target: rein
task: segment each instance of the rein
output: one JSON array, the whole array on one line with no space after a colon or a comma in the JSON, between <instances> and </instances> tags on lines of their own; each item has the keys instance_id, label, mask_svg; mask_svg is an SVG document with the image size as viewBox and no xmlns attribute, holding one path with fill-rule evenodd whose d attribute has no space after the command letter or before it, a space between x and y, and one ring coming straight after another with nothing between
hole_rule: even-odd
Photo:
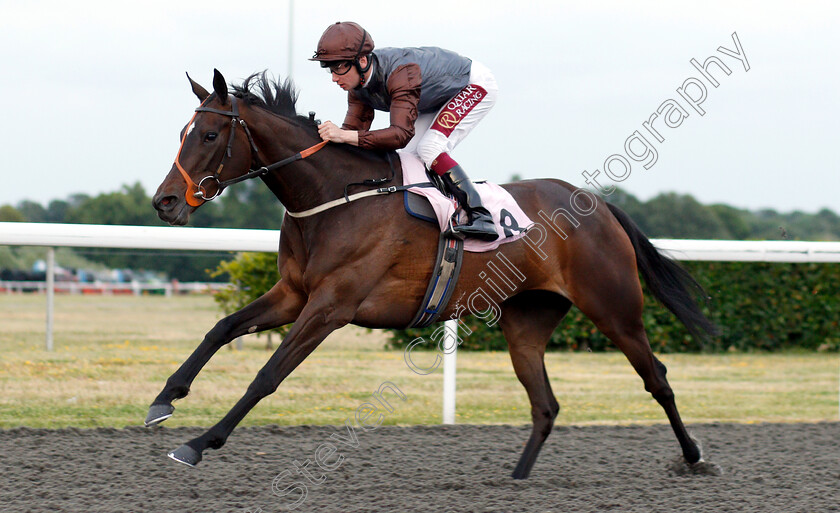
<instances>
[{"instance_id":1,"label":"rein","mask_svg":"<svg viewBox=\"0 0 840 513\"><path fill-rule=\"evenodd\" d=\"M185 199L188 205L196 207L219 196L227 186L256 177L264 175L272 171L299 160L309 157L324 147L329 141L321 142L278 162L255 169L233 179L222 181L220 178L226 159L231 157L234 138L237 124L242 126L251 147L252 157L256 162L261 163L258 150L246 122L240 118L236 96L230 96L231 102L231 111L224 111L203 106L208 96L196 110L185 130L175 161L175 165L185 180L187 185ZM186 138L190 131L196 117L201 112L209 112L231 117L230 132L225 152L214 174L205 176L196 184L180 163L180 157ZM206 180L214 180L217 185L217 192L212 196L208 197L203 185Z\"/></svg>"}]
</instances>

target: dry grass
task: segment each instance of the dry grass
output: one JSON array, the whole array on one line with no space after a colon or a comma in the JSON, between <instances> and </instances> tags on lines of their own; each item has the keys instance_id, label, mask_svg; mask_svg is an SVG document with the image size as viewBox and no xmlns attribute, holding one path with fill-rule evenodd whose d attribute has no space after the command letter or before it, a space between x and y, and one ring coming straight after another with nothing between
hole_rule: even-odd
<instances>
[{"instance_id":1,"label":"dry grass","mask_svg":"<svg viewBox=\"0 0 840 513\"><path fill-rule=\"evenodd\" d=\"M56 299L55 352L44 352L44 296L0 296L0 427L123 426L141 424L148 405L166 381L220 316L210 297L110 297L60 296ZM662 355L682 413L687 422L731 421L735 422L836 420L838 416L838 360L835 354L729 354L725 355ZM350 327L333 334L279 388L248 415L243 424L340 424L384 382L394 382L407 396L385 420L386 424L432 424L440 422L442 372L420 377L406 367L401 351L384 350L384 334ZM562 409L557 421L562 424L650 423L667 421L661 409L643 389L642 383L622 354L554 353L546 357L548 371ZM466 423L526 423L531 420L526 394L515 377L507 353L458 353L458 421ZM243 351L221 350L196 379L190 397L176 403L176 414L167 425L212 425L235 403L271 353L264 349L265 338L247 337ZM419 366L434 361L432 352L414 356Z\"/></svg>"}]
</instances>

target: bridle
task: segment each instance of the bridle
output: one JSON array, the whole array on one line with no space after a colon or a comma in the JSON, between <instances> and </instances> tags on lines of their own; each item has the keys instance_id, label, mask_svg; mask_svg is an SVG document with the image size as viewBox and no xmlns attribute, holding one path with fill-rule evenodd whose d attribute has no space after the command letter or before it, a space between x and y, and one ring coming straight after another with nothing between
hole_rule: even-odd
<instances>
[{"instance_id":1,"label":"bridle","mask_svg":"<svg viewBox=\"0 0 840 513\"><path fill-rule=\"evenodd\" d=\"M205 107L204 103L211 97L206 98L198 108L185 129L181 144L174 163L188 185L184 198L189 206L197 207L208 201L215 199L227 186L264 175L289 164L308 157L322 149L329 141L323 141L280 161L253 169L238 177L222 181L220 177L226 161L232 154L232 147L237 125L242 127L250 144L252 155L252 162L262 165L258 150L246 122L239 115L237 98L231 95L231 111L226 111ZM231 128L226 149L214 174L205 176L196 184L180 163L179 159L187 136L199 112L209 112L231 117ZM432 187L432 183L424 183L384 187L353 194L348 193L349 187L363 185L380 185L391 181L396 173L391 153L386 154L392 176L378 179L365 180L362 182L349 184L345 187L344 196L301 212L285 212L293 218L308 217L350 202L370 196L395 193L416 187ZM217 191L213 196L208 197L203 185L208 180L216 181ZM314 113L310 113L310 117L314 117Z\"/></svg>"},{"instance_id":2,"label":"bridle","mask_svg":"<svg viewBox=\"0 0 840 513\"><path fill-rule=\"evenodd\" d=\"M263 165L256 169L251 169L246 173L233 179L221 181L220 177L227 159L231 157L237 124L242 127L251 147L252 161L259 165L263 164L259 156L259 151L245 121L240 118L237 100L236 96L230 95L231 105L231 111L226 111L205 107L204 103L211 97L206 98L198 108L185 129L175 161L175 165L185 180L187 185L185 199L188 205L196 207L219 196L227 186L267 174L272 171L296 161L310 156L324 147L328 141L324 141L308 148L292 156L267 166ZM230 132L226 149L215 172L202 178L197 185L180 163L180 155L187 137L196 117L201 112L209 112L231 117ZM208 197L203 184L208 180L216 181L217 189L214 195Z\"/></svg>"}]
</instances>

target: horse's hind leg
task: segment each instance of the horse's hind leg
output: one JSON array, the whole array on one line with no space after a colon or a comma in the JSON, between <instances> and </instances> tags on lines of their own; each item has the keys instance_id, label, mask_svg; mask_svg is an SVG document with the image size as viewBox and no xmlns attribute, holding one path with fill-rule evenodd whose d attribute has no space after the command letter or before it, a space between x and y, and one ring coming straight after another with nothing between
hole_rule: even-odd
<instances>
[{"instance_id":1,"label":"horse's hind leg","mask_svg":"<svg viewBox=\"0 0 840 513\"><path fill-rule=\"evenodd\" d=\"M508 344L515 373L527 392L531 405L533 425L532 433L512 475L516 479L523 479L527 478L543 444L552 429L554 420L560 409L551 389L544 363L544 354L546 345L551 334L572 304L561 296L549 292L535 291L520 294L503 303L500 324Z\"/></svg>"},{"instance_id":2,"label":"horse's hind leg","mask_svg":"<svg viewBox=\"0 0 840 513\"><path fill-rule=\"evenodd\" d=\"M171 403L175 400L186 396L194 379L203 367L221 347L238 337L247 333L262 331L284 325L294 321L301 309L304 301L281 280L268 292L242 309L219 321L182 365L167 381L162 391L152 403L145 421L147 427L160 423L170 417L174 409Z\"/></svg>"},{"instance_id":3,"label":"horse's hind leg","mask_svg":"<svg viewBox=\"0 0 840 513\"><path fill-rule=\"evenodd\" d=\"M699 447L690 437L678 412L673 391L666 378L667 368L653 354L644 329L640 327L635 333L619 335L615 337L609 336L626 355L637 372L644 381L645 388L663 408L666 414L679 443L686 461L690 464L698 462L702 456Z\"/></svg>"},{"instance_id":4,"label":"horse's hind leg","mask_svg":"<svg viewBox=\"0 0 840 513\"><path fill-rule=\"evenodd\" d=\"M687 462L692 465L701 459L701 453L697 444L690 437L677 410L674 394L666 378L666 367L654 356L642 322L642 305L643 301L641 287L635 274L629 274L612 282L603 281L591 284L582 297L577 297L575 303L596 325L626 356L644 383L645 388L664 409Z\"/></svg>"}]
</instances>

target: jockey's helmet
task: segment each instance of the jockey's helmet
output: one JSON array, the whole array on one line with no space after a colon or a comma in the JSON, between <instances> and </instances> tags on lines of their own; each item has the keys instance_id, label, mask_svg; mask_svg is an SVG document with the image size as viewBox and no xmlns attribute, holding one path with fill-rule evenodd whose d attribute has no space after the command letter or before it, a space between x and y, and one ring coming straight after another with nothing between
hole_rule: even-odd
<instances>
[{"instance_id":1,"label":"jockey's helmet","mask_svg":"<svg viewBox=\"0 0 840 513\"><path fill-rule=\"evenodd\" d=\"M374 43L370 34L359 25L353 22L336 22L325 30L320 39L315 53L310 60L323 62L336 61L350 61L357 62L359 58L372 52L374 48Z\"/></svg>"}]
</instances>

